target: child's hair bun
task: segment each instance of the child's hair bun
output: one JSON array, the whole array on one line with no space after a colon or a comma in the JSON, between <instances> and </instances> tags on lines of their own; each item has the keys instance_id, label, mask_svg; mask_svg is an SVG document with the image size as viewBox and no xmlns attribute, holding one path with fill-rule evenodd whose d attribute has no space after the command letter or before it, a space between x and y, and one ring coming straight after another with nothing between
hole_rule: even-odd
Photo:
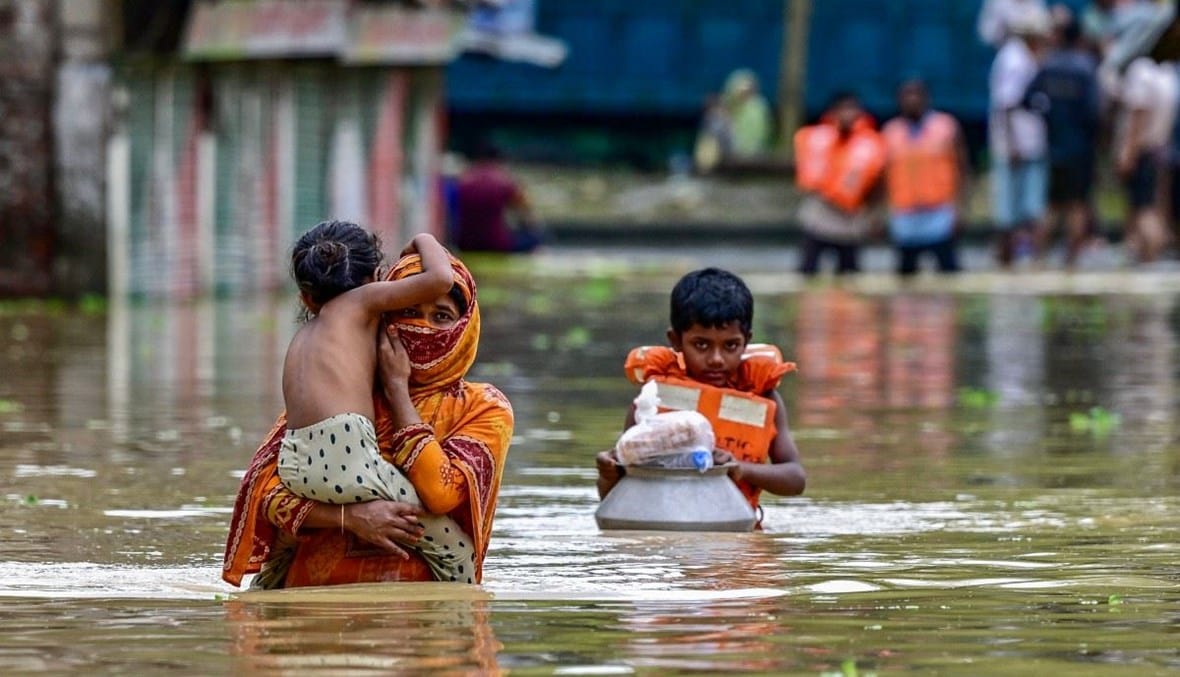
<instances>
[{"instance_id":1,"label":"child's hair bun","mask_svg":"<svg viewBox=\"0 0 1180 677\"><path fill-rule=\"evenodd\" d=\"M338 241L322 241L315 244L312 248L310 253L324 266L330 267L342 261L346 260L349 252L348 246Z\"/></svg>"}]
</instances>

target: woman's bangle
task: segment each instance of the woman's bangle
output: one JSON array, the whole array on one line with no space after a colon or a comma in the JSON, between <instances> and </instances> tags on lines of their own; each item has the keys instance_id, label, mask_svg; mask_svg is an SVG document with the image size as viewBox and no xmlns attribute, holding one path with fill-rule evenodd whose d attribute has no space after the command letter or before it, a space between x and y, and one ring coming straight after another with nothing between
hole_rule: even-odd
<instances>
[{"instance_id":1,"label":"woman's bangle","mask_svg":"<svg viewBox=\"0 0 1180 677\"><path fill-rule=\"evenodd\" d=\"M341 504L340 509L340 530L342 535L346 534L345 533L344 520L345 516L344 511L344 504Z\"/></svg>"}]
</instances>

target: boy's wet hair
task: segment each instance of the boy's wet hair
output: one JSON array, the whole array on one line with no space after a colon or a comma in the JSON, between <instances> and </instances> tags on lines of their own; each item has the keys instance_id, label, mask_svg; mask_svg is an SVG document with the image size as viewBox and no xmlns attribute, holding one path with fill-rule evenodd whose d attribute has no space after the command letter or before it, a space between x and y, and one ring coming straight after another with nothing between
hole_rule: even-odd
<instances>
[{"instance_id":1,"label":"boy's wet hair","mask_svg":"<svg viewBox=\"0 0 1180 677\"><path fill-rule=\"evenodd\" d=\"M752 329L753 307L753 297L747 285L737 276L727 271L711 267L687 273L674 287L671 294L671 326L675 332L682 333L695 325L712 328L720 328L736 321L745 336L749 337Z\"/></svg>"},{"instance_id":2,"label":"boy's wet hair","mask_svg":"<svg viewBox=\"0 0 1180 677\"><path fill-rule=\"evenodd\" d=\"M373 278L383 258L380 241L377 236L354 223L343 221L325 221L312 228L297 241L292 252L292 274L300 290L318 305L322 305L339 295L363 284Z\"/></svg>"}]
</instances>

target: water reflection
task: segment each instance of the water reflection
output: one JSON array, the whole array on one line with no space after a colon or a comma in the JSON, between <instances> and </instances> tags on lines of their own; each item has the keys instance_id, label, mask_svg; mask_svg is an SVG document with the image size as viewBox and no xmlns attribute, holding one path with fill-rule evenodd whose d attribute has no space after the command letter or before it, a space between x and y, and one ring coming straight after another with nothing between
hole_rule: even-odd
<instances>
[{"instance_id":1,"label":"water reflection","mask_svg":"<svg viewBox=\"0 0 1180 677\"><path fill-rule=\"evenodd\" d=\"M1177 295L1149 279L1078 276L1052 286L1042 278L986 280L898 288L871 278L857 284L804 286L773 271L756 274L757 338L778 342L801 369L784 386L790 419L811 478L804 498L766 500L766 533L743 535L603 533L595 527L592 453L613 443L634 388L619 373L629 347L662 340L669 288L695 261L673 260L649 267L540 258L521 264L478 262L486 330L474 376L501 386L516 405L518 437L509 458L483 590L383 587L347 599L320 596L213 598L230 591L217 579L227 514L241 471L280 407L279 365L296 318L289 298L214 299L174 304L114 303L104 315L0 308L0 594L0 671L193 669L205 672L374 669L390 672L642 672L668 670L798 672L904 669L1009 673L1137 666L1147 671L1180 668L1170 633L1180 593L1174 574L1180 530L1180 450L1177 439Z\"/></svg>"},{"instance_id":2,"label":"water reflection","mask_svg":"<svg viewBox=\"0 0 1180 677\"><path fill-rule=\"evenodd\" d=\"M862 296L843 288L807 290L799 296L795 328L795 358L799 364L800 391L798 395L799 422L800 426L832 428L839 424L849 434L865 433L873 428L874 413L882 407L883 343L878 299Z\"/></svg>"},{"instance_id":3,"label":"water reflection","mask_svg":"<svg viewBox=\"0 0 1180 677\"><path fill-rule=\"evenodd\" d=\"M373 670L411 674L440 670L455 674L497 674L500 670L497 654L502 648L490 624L490 595L473 588L429 585L343 586L333 590L299 591L295 594L246 594L227 603L225 609L235 671L304 671Z\"/></svg>"},{"instance_id":4,"label":"water reflection","mask_svg":"<svg viewBox=\"0 0 1180 677\"><path fill-rule=\"evenodd\" d=\"M985 387L995 398L984 444L990 453L1003 456L1018 457L1035 451L1045 435L1046 422L1044 409L1046 348L1044 334L1045 317L1043 311L1044 299L1028 295L995 295L987 299L987 317L985 345L987 364L984 380Z\"/></svg>"},{"instance_id":5,"label":"water reflection","mask_svg":"<svg viewBox=\"0 0 1180 677\"><path fill-rule=\"evenodd\" d=\"M892 408L921 408L935 410L947 410L953 403L954 389L955 305L953 299L944 295L917 296L910 294L901 294L887 299L888 323L885 333L887 405Z\"/></svg>"},{"instance_id":6,"label":"water reflection","mask_svg":"<svg viewBox=\"0 0 1180 677\"><path fill-rule=\"evenodd\" d=\"M1128 449L1163 450L1175 437L1175 419L1177 408L1177 351L1175 297L1164 296L1130 299L1114 311L1107 337L1101 343L1105 357L1101 362L1102 385L1111 410L1119 413L1122 425L1114 441L1116 452L1124 452Z\"/></svg>"}]
</instances>

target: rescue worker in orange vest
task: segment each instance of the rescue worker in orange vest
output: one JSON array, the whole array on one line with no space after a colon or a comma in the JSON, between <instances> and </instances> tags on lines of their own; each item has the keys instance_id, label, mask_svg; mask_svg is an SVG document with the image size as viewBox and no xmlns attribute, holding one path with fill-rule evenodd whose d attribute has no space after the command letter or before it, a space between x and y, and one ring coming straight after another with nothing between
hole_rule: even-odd
<instances>
[{"instance_id":1,"label":"rescue worker in orange vest","mask_svg":"<svg viewBox=\"0 0 1180 677\"><path fill-rule=\"evenodd\" d=\"M898 90L899 116L888 122L882 132L887 150L886 179L890 237L897 251L897 270L900 275L908 276L917 273L919 258L925 251L933 254L941 272L947 273L960 271L955 240L962 212L962 199L968 159L964 138L958 122L951 115L930 109L928 91L922 80L912 79L903 83Z\"/></svg>"},{"instance_id":2,"label":"rescue worker in orange vest","mask_svg":"<svg viewBox=\"0 0 1180 677\"><path fill-rule=\"evenodd\" d=\"M808 276L818 273L821 255L830 250L837 254L837 274L859 271L859 249L869 232L871 223L868 205L870 196L878 184L885 162L884 143L854 94L839 94L819 123L802 128L795 134L796 184L805 193L796 216L804 235L800 272Z\"/></svg>"},{"instance_id":3,"label":"rescue worker in orange vest","mask_svg":"<svg viewBox=\"0 0 1180 677\"><path fill-rule=\"evenodd\" d=\"M711 421L715 437L714 463L732 463L729 476L762 519L758 498L763 490L789 497L803 493L807 478L788 426L784 402L776 390L782 377L795 369L794 363L784 362L777 348L767 345L750 345L754 298L743 281L728 271L709 268L685 274L672 291L669 336L670 347L643 347L632 350L625 363L626 376L637 385L653 380L658 384L661 410L695 409ZM597 455L599 497L605 497L626 472L612 449ZM626 428L635 425L634 406L628 412Z\"/></svg>"}]
</instances>

